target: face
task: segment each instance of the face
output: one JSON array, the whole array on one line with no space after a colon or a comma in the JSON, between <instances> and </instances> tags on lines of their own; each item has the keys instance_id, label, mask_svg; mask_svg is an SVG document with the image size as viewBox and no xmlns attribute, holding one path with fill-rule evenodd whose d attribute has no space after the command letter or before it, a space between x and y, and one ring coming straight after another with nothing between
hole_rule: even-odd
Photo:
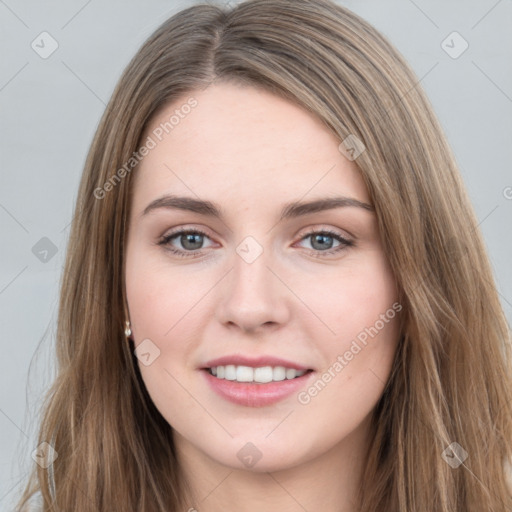
<instances>
[{"instance_id":1,"label":"face","mask_svg":"<svg viewBox=\"0 0 512 512\"><path fill-rule=\"evenodd\" d=\"M174 430L175 440L211 461L230 467L266 471L289 468L331 451L362 429L386 386L397 344L399 308L395 283L380 241L376 219L366 187L355 164L339 150L339 141L322 123L300 107L271 94L246 86L219 84L183 97L157 114L144 135L156 142L134 172L134 190L129 227L125 276L129 314L143 380L155 405ZM342 197L338 203L308 208L292 205ZM178 110L179 114L168 134L161 128ZM194 108L182 108L192 96Z\"/></svg>"}]
</instances>

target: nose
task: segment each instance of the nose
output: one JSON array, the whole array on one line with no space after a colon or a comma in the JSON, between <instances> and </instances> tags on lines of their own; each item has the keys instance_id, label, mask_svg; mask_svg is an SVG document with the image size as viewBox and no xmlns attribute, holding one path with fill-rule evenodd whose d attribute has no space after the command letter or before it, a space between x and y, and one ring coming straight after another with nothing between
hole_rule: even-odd
<instances>
[{"instance_id":1,"label":"nose","mask_svg":"<svg viewBox=\"0 0 512 512\"><path fill-rule=\"evenodd\" d=\"M264 251L254 259L245 257L244 252L235 253L232 260L233 264L231 270L223 280L223 284L219 290L220 297L216 311L217 320L228 327L236 326L246 332L257 332L263 329L276 328L283 325L288 321L290 314L290 299L292 295L286 286L286 276L281 276L279 271L267 255L269 251Z\"/></svg>"}]
</instances>

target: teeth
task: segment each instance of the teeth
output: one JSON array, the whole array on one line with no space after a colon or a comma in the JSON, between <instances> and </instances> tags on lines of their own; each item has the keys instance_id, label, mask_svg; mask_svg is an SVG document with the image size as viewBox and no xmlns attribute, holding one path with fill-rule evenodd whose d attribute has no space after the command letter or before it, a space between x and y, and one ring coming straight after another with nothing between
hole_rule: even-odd
<instances>
[{"instance_id":1,"label":"teeth","mask_svg":"<svg viewBox=\"0 0 512 512\"><path fill-rule=\"evenodd\" d=\"M242 366L238 366L236 369L236 380L239 382L253 382L254 380L254 369L250 367Z\"/></svg>"},{"instance_id":2,"label":"teeth","mask_svg":"<svg viewBox=\"0 0 512 512\"><path fill-rule=\"evenodd\" d=\"M295 378L296 374L296 370L292 369L286 369L286 379L291 379Z\"/></svg>"},{"instance_id":3,"label":"teeth","mask_svg":"<svg viewBox=\"0 0 512 512\"><path fill-rule=\"evenodd\" d=\"M225 368L225 374L224 378L227 380L236 380L236 367L233 365L226 365Z\"/></svg>"},{"instance_id":4,"label":"teeth","mask_svg":"<svg viewBox=\"0 0 512 512\"><path fill-rule=\"evenodd\" d=\"M210 373L218 378L240 382L247 382L266 383L274 381L282 381L286 379L290 380L305 374L306 370L299 370L291 368L287 368L280 366L273 367L269 366L254 368L246 366L225 365L209 368Z\"/></svg>"},{"instance_id":5,"label":"teeth","mask_svg":"<svg viewBox=\"0 0 512 512\"><path fill-rule=\"evenodd\" d=\"M255 368L254 371L254 379L252 379L256 382L263 383L267 383L272 381L273 379L273 371L272 367L266 366L268 367L263 367Z\"/></svg>"},{"instance_id":6,"label":"teeth","mask_svg":"<svg viewBox=\"0 0 512 512\"><path fill-rule=\"evenodd\" d=\"M276 366L278 367L273 368L273 380L276 381L281 381L286 379L286 368L285 368L281 366Z\"/></svg>"}]
</instances>

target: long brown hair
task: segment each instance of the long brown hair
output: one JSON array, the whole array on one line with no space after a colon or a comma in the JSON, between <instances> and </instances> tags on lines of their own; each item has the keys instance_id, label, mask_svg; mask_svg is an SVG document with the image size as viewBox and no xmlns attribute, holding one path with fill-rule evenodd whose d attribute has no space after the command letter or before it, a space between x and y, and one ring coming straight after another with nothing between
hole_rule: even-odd
<instances>
[{"instance_id":1,"label":"long brown hair","mask_svg":"<svg viewBox=\"0 0 512 512\"><path fill-rule=\"evenodd\" d=\"M373 430L360 490L360 510L404 512L503 511L512 509L512 491L507 486L505 466L512 458L512 380L510 332L499 301L481 235L453 157L441 128L414 74L398 52L372 26L348 10L328 0L250 0L230 9L201 4L181 11L158 28L128 65L114 92L95 135L82 176L63 275L57 333L58 375L46 398L39 439L52 445L59 455L49 470L36 466L19 505L39 490L46 511L123 511L164 512L187 509L182 500L186 483L182 480L172 440L172 430L154 406L142 382L132 350L124 338L125 298L123 265L133 169L125 165L142 144L141 135L159 108L216 82L231 81L271 91L307 109L343 141L349 136L357 137L366 148L356 160L375 207L384 248L400 288L405 319L391 377L373 415ZM446 462L456 454L461 463L456 467Z\"/></svg>"}]
</instances>

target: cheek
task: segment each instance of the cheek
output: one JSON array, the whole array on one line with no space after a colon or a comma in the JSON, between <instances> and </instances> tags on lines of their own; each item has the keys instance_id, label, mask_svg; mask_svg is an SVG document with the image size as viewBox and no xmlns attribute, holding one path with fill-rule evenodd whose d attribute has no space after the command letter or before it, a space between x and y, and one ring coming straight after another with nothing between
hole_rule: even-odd
<instances>
[{"instance_id":1,"label":"cheek","mask_svg":"<svg viewBox=\"0 0 512 512\"><path fill-rule=\"evenodd\" d=\"M331 347L335 346L339 350L347 348L351 341L359 336L364 339L365 333L376 324L379 331L391 331L391 320L396 316L396 311L392 307L398 296L392 272L383 256L380 252L376 251L362 258L347 261L344 267L338 271L329 273L325 279L317 281L301 289L302 294L311 310L315 312L326 328L324 330L326 339L332 339Z\"/></svg>"},{"instance_id":2,"label":"cheek","mask_svg":"<svg viewBox=\"0 0 512 512\"><path fill-rule=\"evenodd\" d=\"M186 341L187 314L190 314L191 304L199 292L192 286L187 286L182 275L178 272L172 273L142 251L134 250L128 253L126 268L126 292L133 337L136 349L140 352L146 344L156 356L152 364L145 366L143 360L139 358L139 367L150 392L152 388L157 389L168 388L171 377L165 370L173 372L178 368L185 358L186 350L190 350L190 344ZM174 355L169 362L169 354Z\"/></svg>"},{"instance_id":3,"label":"cheek","mask_svg":"<svg viewBox=\"0 0 512 512\"><path fill-rule=\"evenodd\" d=\"M193 308L200 291L191 279L188 286L182 273L172 273L161 265L152 263L148 257L145 261L134 259L127 261L126 290L135 347L141 354L143 346L148 346L151 354L150 365L140 356L138 366L146 388L154 404L169 424L174 424L190 400L182 384L187 382L192 349L199 338L193 335L191 328L197 323L189 321L197 311Z\"/></svg>"},{"instance_id":4,"label":"cheek","mask_svg":"<svg viewBox=\"0 0 512 512\"><path fill-rule=\"evenodd\" d=\"M313 396L319 388L324 396L316 402L316 406L341 399L349 407L371 407L381 394L388 379L392 366L399 336L399 319L402 306L397 302L398 296L394 278L390 268L382 253L374 252L369 258L354 264L351 269L330 283L328 293L322 294L322 310L325 315L325 321L335 333L327 336L326 341L331 341L323 344L325 366L320 376L327 388L324 393L322 382L311 391Z\"/></svg>"},{"instance_id":5,"label":"cheek","mask_svg":"<svg viewBox=\"0 0 512 512\"><path fill-rule=\"evenodd\" d=\"M126 291L134 339L138 341L148 337L157 339L164 343L171 338L174 332L183 328L187 325L186 318L197 306L208 290L207 283L203 280L199 280L185 268L170 268L165 263L165 258L153 258L135 253L127 259L126 282ZM192 269L192 265L187 268Z\"/></svg>"},{"instance_id":6,"label":"cheek","mask_svg":"<svg viewBox=\"0 0 512 512\"><path fill-rule=\"evenodd\" d=\"M330 310L336 309L338 317L333 311L331 321L337 336L329 336L323 346L325 365L318 373L315 380L298 395L297 399L311 418L323 418L328 410L329 422L323 425L325 439L335 439L339 434L340 428L346 428L348 432L362 422L373 409L382 395L391 371L399 339L399 320L401 305L397 302L394 283L391 277L380 272L366 274L365 279L357 278L345 280L346 292L341 298L338 293L336 305L330 305Z\"/></svg>"}]
</instances>

